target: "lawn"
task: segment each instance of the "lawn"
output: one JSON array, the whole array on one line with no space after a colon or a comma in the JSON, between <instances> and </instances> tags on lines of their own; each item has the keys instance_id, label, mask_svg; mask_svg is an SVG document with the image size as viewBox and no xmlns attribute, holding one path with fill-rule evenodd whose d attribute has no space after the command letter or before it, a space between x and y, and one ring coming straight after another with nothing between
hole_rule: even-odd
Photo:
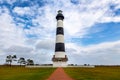
<instances>
[{"instance_id":1,"label":"lawn","mask_svg":"<svg viewBox=\"0 0 120 80\"><path fill-rule=\"evenodd\" d=\"M0 66L0 80L46 80L56 68L28 68L17 66L9 67L11 66ZM65 72L71 77L75 80L120 80L120 67L103 67L87 68L78 68L73 67L71 68L64 68Z\"/></svg>"},{"instance_id":2,"label":"lawn","mask_svg":"<svg viewBox=\"0 0 120 80\"><path fill-rule=\"evenodd\" d=\"M3 66L1 67L0 65L0 80L46 80L55 69L56 68L30 68L20 67L16 66L18 67Z\"/></svg>"},{"instance_id":3,"label":"lawn","mask_svg":"<svg viewBox=\"0 0 120 80\"><path fill-rule=\"evenodd\" d=\"M88 68L77 68L73 67L75 68L64 68L65 72L71 77L76 80L120 80L120 67L102 67Z\"/></svg>"}]
</instances>

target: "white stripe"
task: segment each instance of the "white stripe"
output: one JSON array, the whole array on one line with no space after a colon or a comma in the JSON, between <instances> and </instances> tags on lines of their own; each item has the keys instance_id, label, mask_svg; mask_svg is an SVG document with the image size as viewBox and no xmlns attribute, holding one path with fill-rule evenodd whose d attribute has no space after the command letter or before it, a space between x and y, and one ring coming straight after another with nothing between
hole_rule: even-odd
<instances>
[{"instance_id":1,"label":"white stripe","mask_svg":"<svg viewBox=\"0 0 120 80\"><path fill-rule=\"evenodd\" d=\"M58 34L56 37L56 43L64 43L64 35Z\"/></svg>"},{"instance_id":2,"label":"white stripe","mask_svg":"<svg viewBox=\"0 0 120 80\"><path fill-rule=\"evenodd\" d=\"M55 58L65 58L65 52L55 52Z\"/></svg>"},{"instance_id":3,"label":"white stripe","mask_svg":"<svg viewBox=\"0 0 120 80\"><path fill-rule=\"evenodd\" d=\"M58 20L57 23L57 27L63 27L63 21L62 20Z\"/></svg>"}]
</instances>

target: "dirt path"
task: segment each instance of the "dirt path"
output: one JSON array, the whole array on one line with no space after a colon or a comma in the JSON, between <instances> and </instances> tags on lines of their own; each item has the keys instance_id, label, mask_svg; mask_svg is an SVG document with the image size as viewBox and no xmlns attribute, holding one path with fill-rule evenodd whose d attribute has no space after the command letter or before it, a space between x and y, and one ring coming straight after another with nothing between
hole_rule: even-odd
<instances>
[{"instance_id":1,"label":"dirt path","mask_svg":"<svg viewBox=\"0 0 120 80\"><path fill-rule=\"evenodd\" d=\"M74 80L68 76L64 71L62 68L57 68L51 75L47 80Z\"/></svg>"}]
</instances>

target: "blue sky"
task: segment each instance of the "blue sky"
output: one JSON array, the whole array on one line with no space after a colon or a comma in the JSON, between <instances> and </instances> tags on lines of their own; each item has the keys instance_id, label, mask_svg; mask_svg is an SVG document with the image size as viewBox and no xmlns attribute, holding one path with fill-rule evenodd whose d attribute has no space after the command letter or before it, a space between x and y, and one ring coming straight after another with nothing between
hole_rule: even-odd
<instances>
[{"instance_id":1,"label":"blue sky","mask_svg":"<svg viewBox=\"0 0 120 80\"><path fill-rule=\"evenodd\" d=\"M0 0L0 33L1 31L0 38L0 64L4 64L5 62L5 58L7 55L11 55L15 54L19 57L31 58L32 59L37 63L52 63L51 59L54 53L56 22L55 16L56 16L58 10L62 10L65 17L64 22L65 40L66 50L66 54L67 54L69 59L68 63L81 64L86 64L84 63L93 64L120 64L119 62L120 60L118 56L120 56L120 23L120 0L100 0L102 1L96 0Z\"/></svg>"},{"instance_id":2,"label":"blue sky","mask_svg":"<svg viewBox=\"0 0 120 80\"><path fill-rule=\"evenodd\" d=\"M96 44L104 42L110 42L119 40L120 38L119 33L120 35L120 26L119 28L120 23L115 23L112 22L108 23L102 23L96 24L88 30L89 32L90 33L86 35L86 37L80 39L81 42L82 40L82 44L85 45Z\"/></svg>"}]
</instances>

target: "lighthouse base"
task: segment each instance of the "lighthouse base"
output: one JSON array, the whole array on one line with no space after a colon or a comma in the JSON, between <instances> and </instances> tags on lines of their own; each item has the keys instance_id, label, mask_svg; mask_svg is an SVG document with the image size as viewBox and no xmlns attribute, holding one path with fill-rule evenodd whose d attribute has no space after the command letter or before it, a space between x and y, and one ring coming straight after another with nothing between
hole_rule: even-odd
<instances>
[{"instance_id":1,"label":"lighthouse base","mask_svg":"<svg viewBox=\"0 0 120 80\"><path fill-rule=\"evenodd\" d=\"M63 62L59 61L57 62L53 62L53 67L67 67L68 66L67 62Z\"/></svg>"}]
</instances>

